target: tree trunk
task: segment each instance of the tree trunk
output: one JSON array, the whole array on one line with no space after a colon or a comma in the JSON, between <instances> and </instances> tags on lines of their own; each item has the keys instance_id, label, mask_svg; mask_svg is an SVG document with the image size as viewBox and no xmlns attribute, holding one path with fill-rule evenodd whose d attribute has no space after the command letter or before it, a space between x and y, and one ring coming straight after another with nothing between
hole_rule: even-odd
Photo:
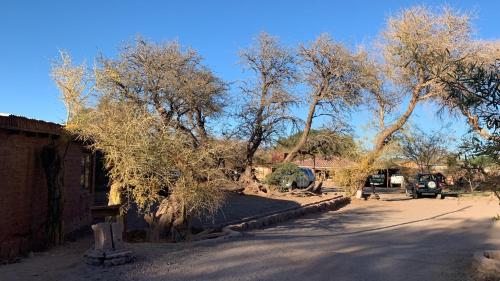
<instances>
[{"instance_id":1,"label":"tree trunk","mask_svg":"<svg viewBox=\"0 0 500 281\"><path fill-rule=\"evenodd\" d=\"M411 99L405 112L396 122L379 133L376 139L375 143L375 147L373 151L367 155L360 165L359 176L358 174L357 182L356 191L362 189L364 185L364 181L368 175L362 171L368 171L379 156L386 144L386 140L390 137L396 132L402 128L409 118L414 110L419 100L421 87L423 83L422 80L413 90Z\"/></svg>"},{"instance_id":2,"label":"tree trunk","mask_svg":"<svg viewBox=\"0 0 500 281\"><path fill-rule=\"evenodd\" d=\"M184 241L190 234L190 227L185 204L177 200L173 196L163 199L155 214L147 214L144 218L149 225L149 230L148 239L152 242L157 242L169 240L169 241L176 242Z\"/></svg>"},{"instance_id":3,"label":"tree trunk","mask_svg":"<svg viewBox=\"0 0 500 281\"><path fill-rule=\"evenodd\" d=\"M473 115L469 110L465 109L461 109L462 113L466 117L467 121L474 131L486 140L496 140L495 136L493 136L486 130L484 128L480 127L478 120L478 116L477 115Z\"/></svg>"},{"instance_id":4,"label":"tree trunk","mask_svg":"<svg viewBox=\"0 0 500 281\"><path fill-rule=\"evenodd\" d=\"M309 110L304 129L302 134L299 140L294 147L290 150L288 154L284 160L284 162L291 162L294 158L298 152L306 142L311 129L312 123L314 117L315 109L317 105L319 100L319 96L315 96L309 107Z\"/></svg>"},{"instance_id":5,"label":"tree trunk","mask_svg":"<svg viewBox=\"0 0 500 281\"><path fill-rule=\"evenodd\" d=\"M251 137L247 144L246 151L246 157L244 166L245 168L244 172L240 178L239 182L247 186L257 182L253 170L253 159L257 150L260 145L262 141L262 130L257 128L253 132ZM261 123L259 121L258 125L259 127Z\"/></svg>"},{"instance_id":6,"label":"tree trunk","mask_svg":"<svg viewBox=\"0 0 500 281\"><path fill-rule=\"evenodd\" d=\"M390 137L396 132L402 128L402 127L407 121L411 115L415 108L418 102L420 94L421 86L416 86L412 93L412 97L404 114L393 124L379 133L377 137L374 152L376 156L381 152L385 145L386 140Z\"/></svg>"}]
</instances>

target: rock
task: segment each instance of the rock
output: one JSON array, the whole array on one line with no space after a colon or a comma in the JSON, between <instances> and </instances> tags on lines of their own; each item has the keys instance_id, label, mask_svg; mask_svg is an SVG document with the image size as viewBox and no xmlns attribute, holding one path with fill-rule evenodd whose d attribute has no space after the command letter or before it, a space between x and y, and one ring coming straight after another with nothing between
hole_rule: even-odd
<instances>
[{"instance_id":1,"label":"rock","mask_svg":"<svg viewBox=\"0 0 500 281\"><path fill-rule=\"evenodd\" d=\"M477 277L480 280L496 280L491 278L496 278L500 277L500 250L488 250L486 251L479 251L474 254L474 265Z\"/></svg>"}]
</instances>

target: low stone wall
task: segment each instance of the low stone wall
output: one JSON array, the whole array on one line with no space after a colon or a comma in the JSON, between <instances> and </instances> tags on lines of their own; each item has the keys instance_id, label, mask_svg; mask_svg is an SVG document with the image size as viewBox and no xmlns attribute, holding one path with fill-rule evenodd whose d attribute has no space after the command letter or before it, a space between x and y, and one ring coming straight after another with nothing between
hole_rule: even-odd
<instances>
[{"instance_id":1,"label":"low stone wall","mask_svg":"<svg viewBox=\"0 0 500 281\"><path fill-rule=\"evenodd\" d=\"M337 197L314 203L295 207L264 216L246 219L237 224L228 225L221 230L226 233L225 238L241 236L243 231L262 228L280 223L288 220L297 218L308 214L326 211L336 210L350 203L350 198L348 197L339 196Z\"/></svg>"}]
</instances>

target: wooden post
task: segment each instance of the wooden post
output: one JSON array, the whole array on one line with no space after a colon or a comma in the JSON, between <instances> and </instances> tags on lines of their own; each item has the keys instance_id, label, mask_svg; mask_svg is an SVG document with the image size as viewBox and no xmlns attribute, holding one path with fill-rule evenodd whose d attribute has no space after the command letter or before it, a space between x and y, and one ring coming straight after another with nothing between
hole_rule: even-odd
<instances>
[{"instance_id":1,"label":"wooden post","mask_svg":"<svg viewBox=\"0 0 500 281\"><path fill-rule=\"evenodd\" d=\"M386 169L386 188L390 187L389 186L389 174L388 170L390 169Z\"/></svg>"}]
</instances>

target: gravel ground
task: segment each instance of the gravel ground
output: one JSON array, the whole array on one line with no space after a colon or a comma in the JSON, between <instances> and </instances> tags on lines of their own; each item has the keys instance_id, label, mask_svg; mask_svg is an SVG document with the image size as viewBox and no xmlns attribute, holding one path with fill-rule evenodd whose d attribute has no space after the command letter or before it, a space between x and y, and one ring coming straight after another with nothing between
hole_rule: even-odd
<instances>
[{"instance_id":1,"label":"gravel ground","mask_svg":"<svg viewBox=\"0 0 500 281\"><path fill-rule=\"evenodd\" d=\"M91 245L91 239L87 238L24 260L20 263L0 266L0 281L15 280L341 280L345 281L354 280L380 281L401 280L409 281L416 280L470 280L468 277L472 254L475 250L500 248L500 223L491 220L500 210L498 203L494 198L451 198L443 200L429 199L407 200L402 194L382 194L380 201L357 201L338 211L311 215L270 228L248 233L242 238L225 241L205 241L201 243L163 244L140 243L130 245L137 254L137 261L132 264L110 268L91 267L83 264L80 259L83 251Z\"/></svg>"}]
</instances>

